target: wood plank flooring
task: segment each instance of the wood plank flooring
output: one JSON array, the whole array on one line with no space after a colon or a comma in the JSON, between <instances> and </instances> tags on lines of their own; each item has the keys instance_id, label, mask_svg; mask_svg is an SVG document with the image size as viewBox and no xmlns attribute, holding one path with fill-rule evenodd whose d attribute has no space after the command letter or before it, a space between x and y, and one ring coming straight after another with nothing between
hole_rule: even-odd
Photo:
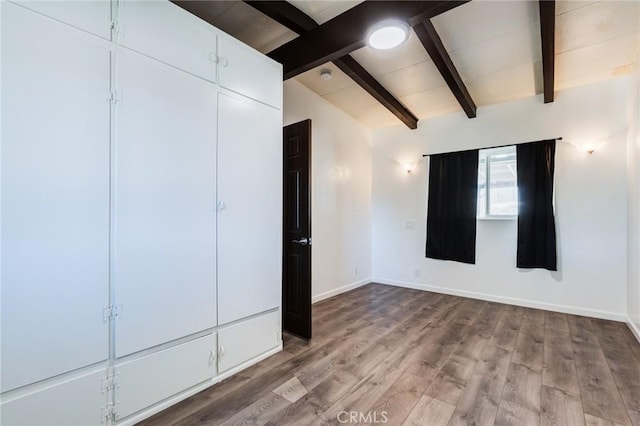
<instances>
[{"instance_id":1,"label":"wood plank flooring","mask_svg":"<svg viewBox=\"0 0 640 426\"><path fill-rule=\"evenodd\" d=\"M144 421L141 425L337 425L341 424L438 425L640 425L640 346L625 324L377 284L370 284L313 305L314 338L309 342L288 335L284 336L284 351Z\"/></svg>"}]
</instances>

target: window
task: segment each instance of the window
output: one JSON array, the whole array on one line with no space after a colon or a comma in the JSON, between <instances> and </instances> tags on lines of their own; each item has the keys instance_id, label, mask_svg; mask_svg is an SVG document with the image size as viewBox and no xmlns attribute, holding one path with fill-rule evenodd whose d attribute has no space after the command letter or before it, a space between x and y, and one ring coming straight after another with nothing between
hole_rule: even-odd
<instances>
[{"instance_id":1,"label":"window","mask_svg":"<svg viewBox=\"0 0 640 426\"><path fill-rule=\"evenodd\" d=\"M478 191L477 217L481 219L511 219L517 216L518 205L517 192L516 151L515 146L505 147L481 150L479 152Z\"/></svg>"}]
</instances>

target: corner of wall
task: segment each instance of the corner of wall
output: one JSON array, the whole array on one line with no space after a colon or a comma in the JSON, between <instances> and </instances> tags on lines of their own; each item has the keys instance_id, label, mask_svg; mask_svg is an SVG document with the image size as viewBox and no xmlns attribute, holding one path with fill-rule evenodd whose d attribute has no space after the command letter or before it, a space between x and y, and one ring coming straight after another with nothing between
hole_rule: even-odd
<instances>
[{"instance_id":1,"label":"corner of wall","mask_svg":"<svg viewBox=\"0 0 640 426\"><path fill-rule=\"evenodd\" d=\"M640 109L640 51L634 73L629 76L629 92L627 107L627 195L628 199L627 206L627 323L635 336L640 343L640 125L639 121Z\"/></svg>"},{"instance_id":2,"label":"corner of wall","mask_svg":"<svg viewBox=\"0 0 640 426\"><path fill-rule=\"evenodd\" d=\"M297 81L289 79L284 86L284 123L289 124L306 119L312 119L312 185L312 231L313 239L312 262L312 297L314 302L321 300L368 283L372 274L371 247L371 210L372 188L371 181L372 169L370 131L353 118Z\"/></svg>"}]
</instances>

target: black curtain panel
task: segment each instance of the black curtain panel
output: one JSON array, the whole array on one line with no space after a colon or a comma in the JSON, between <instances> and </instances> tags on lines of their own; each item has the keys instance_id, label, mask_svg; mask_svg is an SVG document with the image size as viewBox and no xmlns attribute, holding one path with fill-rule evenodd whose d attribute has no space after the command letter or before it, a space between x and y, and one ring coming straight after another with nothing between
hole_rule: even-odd
<instances>
[{"instance_id":1,"label":"black curtain panel","mask_svg":"<svg viewBox=\"0 0 640 426\"><path fill-rule=\"evenodd\" d=\"M557 271L556 240L556 235L553 205L554 169L556 140L547 140L516 145L517 159L518 213L517 268L542 268L552 271Z\"/></svg>"},{"instance_id":2,"label":"black curtain panel","mask_svg":"<svg viewBox=\"0 0 640 426\"><path fill-rule=\"evenodd\" d=\"M478 181L478 149L452 153L431 155L429 167L429 185L427 219L426 257L430 258L475 264L477 195Z\"/></svg>"}]
</instances>

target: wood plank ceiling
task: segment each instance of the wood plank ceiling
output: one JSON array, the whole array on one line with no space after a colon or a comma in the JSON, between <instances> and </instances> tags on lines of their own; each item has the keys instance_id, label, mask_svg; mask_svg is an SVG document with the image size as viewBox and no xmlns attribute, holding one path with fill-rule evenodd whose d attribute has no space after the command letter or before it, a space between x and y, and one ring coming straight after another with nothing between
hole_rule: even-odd
<instances>
[{"instance_id":1,"label":"wood plank ceiling","mask_svg":"<svg viewBox=\"0 0 640 426\"><path fill-rule=\"evenodd\" d=\"M285 79L294 78L368 127L374 128L397 124L398 120L414 130L418 119L462 110L470 119L477 115L477 107L543 93L542 102L553 102L555 91L629 73L637 58L640 7L637 1L568 1L541 0L523 1L367 1L363 2L298 0L289 2L281 1L175 1L182 7L283 63ZM377 51L366 46L365 35L370 26L388 17L404 20L414 28L409 40L403 45L390 51ZM333 78L327 81L320 79L320 72L326 69L333 73Z\"/></svg>"},{"instance_id":2,"label":"wood plank ceiling","mask_svg":"<svg viewBox=\"0 0 640 426\"><path fill-rule=\"evenodd\" d=\"M333 59L333 63L391 112L406 125L412 129L416 129L418 120L416 116L403 105L354 59L349 54ZM246 3L293 31L301 35L305 34L314 29L320 27L314 20L290 3L283 1L246 1Z\"/></svg>"}]
</instances>

